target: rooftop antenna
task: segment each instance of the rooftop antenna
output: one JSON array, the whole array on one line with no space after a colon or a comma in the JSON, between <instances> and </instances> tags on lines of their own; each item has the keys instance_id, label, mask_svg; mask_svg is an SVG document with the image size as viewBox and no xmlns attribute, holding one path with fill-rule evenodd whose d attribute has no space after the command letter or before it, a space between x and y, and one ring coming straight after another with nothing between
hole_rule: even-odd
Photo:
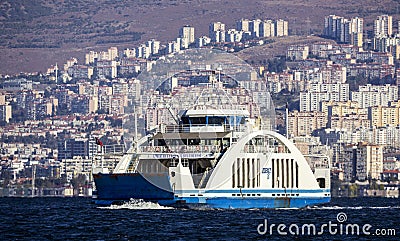
<instances>
[{"instance_id":1,"label":"rooftop antenna","mask_svg":"<svg viewBox=\"0 0 400 241\"><path fill-rule=\"evenodd\" d=\"M58 65L56 61L55 70L55 82L58 83Z\"/></svg>"}]
</instances>

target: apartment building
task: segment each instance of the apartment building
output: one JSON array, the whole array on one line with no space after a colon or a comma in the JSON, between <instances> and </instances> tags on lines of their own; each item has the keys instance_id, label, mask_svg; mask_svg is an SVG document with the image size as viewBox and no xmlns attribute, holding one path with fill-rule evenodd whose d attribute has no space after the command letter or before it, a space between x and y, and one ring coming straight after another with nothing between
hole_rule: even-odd
<instances>
[{"instance_id":1,"label":"apartment building","mask_svg":"<svg viewBox=\"0 0 400 241\"><path fill-rule=\"evenodd\" d=\"M221 42L225 42L225 24L220 22L214 22L209 25L209 37L211 38L211 42L215 42L217 43Z\"/></svg>"},{"instance_id":2,"label":"apartment building","mask_svg":"<svg viewBox=\"0 0 400 241\"><path fill-rule=\"evenodd\" d=\"M377 127L394 126L400 125L400 101L396 101L398 102L392 102L391 101L390 106L378 106L370 107L368 108L368 112L369 118L373 127Z\"/></svg>"},{"instance_id":3,"label":"apartment building","mask_svg":"<svg viewBox=\"0 0 400 241\"><path fill-rule=\"evenodd\" d=\"M284 36L288 36L288 21L286 21L281 19L274 21L275 25L275 36L280 37Z\"/></svg>"},{"instance_id":4,"label":"apartment building","mask_svg":"<svg viewBox=\"0 0 400 241\"><path fill-rule=\"evenodd\" d=\"M391 36L393 32L392 25L392 16L388 15L379 15L374 22L374 36L377 37L384 37Z\"/></svg>"},{"instance_id":5,"label":"apartment building","mask_svg":"<svg viewBox=\"0 0 400 241\"><path fill-rule=\"evenodd\" d=\"M308 58L309 52L309 46L307 45L293 45L289 46L286 52L286 58L293 61L304 60Z\"/></svg>"},{"instance_id":6,"label":"apartment building","mask_svg":"<svg viewBox=\"0 0 400 241\"><path fill-rule=\"evenodd\" d=\"M304 92L300 92L300 112L309 111L322 111L322 102L327 101L337 101L335 102L344 101L349 101L349 84L335 83L337 84L310 84L308 91Z\"/></svg>"},{"instance_id":7,"label":"apartment building","mask_svg":"<svg viewBox=\"0 0 400 241\"><path fill-rule=\"evenodd\" d=\"M0 106L0 121L3 121L8 123L12 117L12 107L11 105L7 105L3 104L1 105Z\"/></svg>"},{"instance_id":8,"label":"apartment building","mask_svg":"<svg viewBox=\"0 0 400 241\"><path fill-rule=\"evenodd\" d=\"M377 106L382 106L389 107L389 102L398 101L398 90L397 86L392 86L388 84L383 86L376 86L369 84L363 86L359 86L359 90L351 92L351 100L359 103L359 108L365 108Z\"/></svg>"},{"instance_id":9,"label":"apartment building","mask_svg":"<svg viewBox=\"0 0 400 241\"><path fill-rule=\"evenodd\" d=\"M310 136L314 130L325 128L327 123L327 117L326 113L314 111L310 112L301 112L295 111L289 113L288 120L288 129L289 137L304 136Z\"/></svg>"},{"instance_id":10,"label":"apartment building","mask_svg":"<svg viewBox=\"0 0 400 241\"><path fill-rule=\"evenodd\" d=\"M344 181L364 181L370 179L368 178L379 180L380 176L383 171L383 145L372 145L364 143L360 143L357 145L351 145L347 146L344 150L345 155L344 158Z\"/></svg>"}]
</instances>

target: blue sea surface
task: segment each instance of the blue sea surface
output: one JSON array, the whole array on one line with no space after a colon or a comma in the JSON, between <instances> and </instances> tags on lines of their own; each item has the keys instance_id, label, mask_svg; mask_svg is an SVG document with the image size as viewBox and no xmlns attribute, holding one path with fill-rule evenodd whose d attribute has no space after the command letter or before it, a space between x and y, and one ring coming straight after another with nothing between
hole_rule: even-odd
<instances>
[{"instance_id":1,"label":"blue sea surface","mask_svg":"<svg viewBox=\"0 0 400 241\"><path fill-rule=\"evenodd\" d=\"M238 210L198 209L179 209L163 207L156 204L134 200L123 205L103 207L95 206L90 198L0 198L0 240L400 240L400 199L372 198L335 198L328 204L300 209ZM349 232L356 225L360 228L359 234ZM313 233L313 228L309 229L310 225L316 226L316 234ZM366 225L368 235L364 234L362 228ZM385 231L385 236L376 234L377 229L381 235ZM350 225L346 234L346 226ZM277 231L280 224L280 233ZM298 226L299 232L295 233ZM321 232L321 226L325 225ZM331 225L331 231L327 228Z\"/></svg>"}]
</instances>

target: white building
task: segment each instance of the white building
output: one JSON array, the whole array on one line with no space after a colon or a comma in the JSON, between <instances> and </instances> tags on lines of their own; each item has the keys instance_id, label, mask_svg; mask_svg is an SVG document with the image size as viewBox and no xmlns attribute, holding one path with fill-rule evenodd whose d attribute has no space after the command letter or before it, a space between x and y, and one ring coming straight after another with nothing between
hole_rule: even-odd
<instances>
[{"instance_id":1,"label":"white building","mask_svg":"<svg viewBox=\"0 0 400 241\"><path fill-rule=\"evenodd\" d=\"M210 37L212 42L225 42L225 24L220 22L214 22L209 25L209 37Z\"/></svg>"},{"instance_id":2,"label":"white building","mask_svg":"<svg viewBox=\"0 0 400 241\"><path fill-rule=\"evenodd\" d=\"M392 86L388 84L383 86L376 86L370 84L363 86L359 86L359 91L353 91L351 95L351 100L359 103L359 108L366 108L376 106L389 106L389 102L396 101L398 100L398 90L397 86Z\"/></svg>"},{"instance_id":3,"label":"white building","mask_svg":"<svg viewBox=\"0 0 400 241\"><path fill-rule=\"evenodd\" d=\"M386 15L381 15L377 17L377 18L374 22L374 36L377 37L387 37L392 35L392 16Z\"/></svg>"},{"instance_id":4,"label":"white building","mask_svg":"<svg viewBox=\"0 0 400 241\"><path fill-rule=\"evenodd\" d=\"M195 42L195 31L194 27L187 25L186 25L182 27L179 32L179 36L181 39L187 41L189 45L190 44Z\"/></svg>"},{"instance_id":5,"label":"white building","mask_svg":"<svg viewBox=\"0 0 400 241\"><path fill-rule=\"evenodd\" d=\"M327 101L349 101L349 85L340 83L332 84L320 84L310 84L308 92L300 92L300 112L306 111L310 112L311 111L322 111L322 102Z\"/></svg>"}]
</instances>

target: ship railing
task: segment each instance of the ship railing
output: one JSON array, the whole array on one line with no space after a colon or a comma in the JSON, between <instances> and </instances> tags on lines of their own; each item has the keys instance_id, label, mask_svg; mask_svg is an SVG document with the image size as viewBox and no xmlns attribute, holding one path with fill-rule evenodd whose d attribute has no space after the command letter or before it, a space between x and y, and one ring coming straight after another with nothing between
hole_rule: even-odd
<instances>
[{"instance_id":1,"label":"ship railing","mask_svg":"<svg viewBox=\"0 0 400 241\"><path fill-rule=\"evenodd\" d=\"M102 146L104 154L107 155L107 154L109 155L116 154L114 155L123 154L125 151L125 146L122 144L115 144L113 145L106 145Z\"/></svg>"},{"instance_id":2,"label":"ship railing","mask_svg":"<svg viewBox=\"0 0 400 241\"><path fill-rule=\"evenodd\" d=\"M245 145L241 150L242 153L289 153L289 150L283 146L265 146L249 145Z\"/></svg>"},{"instance_id":3,"label":"ship railing","mask_svg":"<svg viewBox=\"0 0 400 241\"><path fill-rule=\"evenodd\" d=\"M140 152L148 152L167 153L219 153L220 151L220 146L218 145L171 145L167 146L140 146L139 148Z\"/></svg>"}]
</instances>

